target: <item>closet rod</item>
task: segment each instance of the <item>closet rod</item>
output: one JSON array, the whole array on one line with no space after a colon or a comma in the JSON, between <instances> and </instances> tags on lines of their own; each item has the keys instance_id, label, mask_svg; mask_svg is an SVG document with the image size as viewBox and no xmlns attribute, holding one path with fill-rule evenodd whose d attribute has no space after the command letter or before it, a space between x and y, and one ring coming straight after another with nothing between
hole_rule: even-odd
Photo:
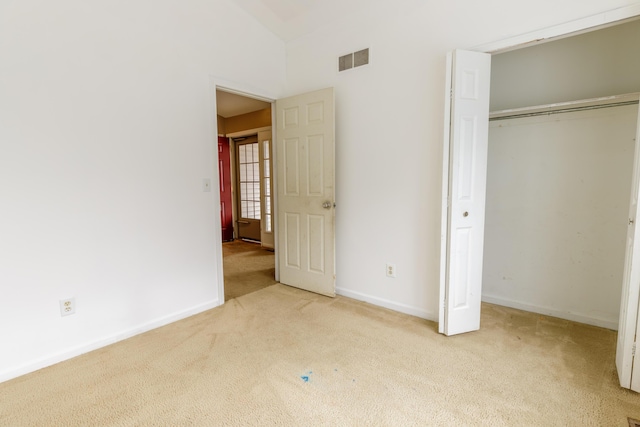
<instances>
[{"instance_id":1,"label":"closet rod","mask_svg":"<svg viewBox=\"0 0 640 427\"><path fill-rule=\"evenodd\" d=\"M574 112L578 111L599 109L631 105L635 105L639 104L639 100L635 100L631 101L627 101L615 103L596 105L577 107L563 108L555 110L526 113L516 114L505 116L490 118L489 121L505 120L507 119L529 117L548 115L563 113Z\"/></svg>"}]
</instances>

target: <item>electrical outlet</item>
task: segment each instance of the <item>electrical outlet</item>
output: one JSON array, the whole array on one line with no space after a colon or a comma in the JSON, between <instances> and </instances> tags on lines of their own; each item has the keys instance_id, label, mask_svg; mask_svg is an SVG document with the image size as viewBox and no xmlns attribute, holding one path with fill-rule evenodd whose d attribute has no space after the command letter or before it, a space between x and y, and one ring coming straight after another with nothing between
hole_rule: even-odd
<instances>
[{"instance_id":1,"label":"electrical outlet","mask_svg":"<svg viewBox=\"0 0 640 427\"><path fill-rule=\"evenodd\" d=\"M61 316L66 316L70 315L75 314L76 310L76 307L75 298L69 298L58 301L60 302L60 308Z\"/></svg>"},{"instance_id":2,"label":"electrical outlet","mask_svg":"<svg viewBox=\"0 0 640 427\"><path fill-rule=\"evenodd\" d=\"M386 266L386 276L392 278L396 278L396 266L395 264L387 263Z\"/></svg>"}]
</instances>

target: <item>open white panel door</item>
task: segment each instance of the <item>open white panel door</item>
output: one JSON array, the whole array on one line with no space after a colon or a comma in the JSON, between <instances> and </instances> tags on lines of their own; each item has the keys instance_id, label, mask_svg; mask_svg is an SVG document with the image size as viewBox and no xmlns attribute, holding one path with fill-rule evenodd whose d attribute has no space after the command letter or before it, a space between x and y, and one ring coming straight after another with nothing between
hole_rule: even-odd
<instances>
[{"instance_id":1,"label":"open white panel door","mask_svg":"<svg viewBox=\"0 0 640 427\"><path fill-rule=\"evenodd\" d=\"M638 313L640 298L640 229L637 225L639 204L640 180L640 109L639 111L635 144L635 151L629 213L629 222L627 234L625 262L618 334L616 356L616 365L621 386L640 392L640 368L634 370L636 346L636 336L639 325Z\"/></svg>"},{"instance_id":2,"label":"open white panel door","mask_svg":"<svg viewBox=\"0 0 640 427\"><path fill-rule=\"evenodd\" d=\"M279 271L281 283L328 296L335 296L335 222L334 199L334 94L333 87L276 101L276 135L277 199Z\"/></svg>"},{"instance_id":3,"label":"open white panel door","mask_svg":"<svg viewBox=\"0 0 640 427\"><path fill-rule=\"evenodd\" d=\"M448 55L448 101L446 108L445 138L443 153L443 196L440 299L439 332L450 335L479 330L480 322L486 182L488 135L490 71L491 55L483 53L456 50Z\"/></svg>"}]
</instances>

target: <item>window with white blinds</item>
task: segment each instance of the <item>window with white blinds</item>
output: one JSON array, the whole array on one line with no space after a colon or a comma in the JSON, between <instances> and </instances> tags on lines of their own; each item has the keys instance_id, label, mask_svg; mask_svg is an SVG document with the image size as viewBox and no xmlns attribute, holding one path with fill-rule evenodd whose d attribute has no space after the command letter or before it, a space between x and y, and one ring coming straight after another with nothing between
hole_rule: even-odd
<instances>
[{"instance_id":1,"label":"window with white blinds","mask_svg":"<svg viewBox=\"0 0 640 427\"><path fill-rule=\"evenodd\" d=\"M271 195L271 169L270 146L270 141L266 139L263 143L263 168L264 204L265 213L264 214L264 228L266 232L272 232L272 228Z\"/></svg>"},{"instance_id":2,"label":"window with white blinds","mask_svg":"<svg viewBox=\"0 0 640 427\"><path fill-rule=\"evenodd\" d=\"M238 164L239 168L240 198L240 217L250 219L261 219L260 198L260 175L259 168L260 164L259 155L259 145L257 142L239 145L239 160Z\"/></svg>"}]
</instances>

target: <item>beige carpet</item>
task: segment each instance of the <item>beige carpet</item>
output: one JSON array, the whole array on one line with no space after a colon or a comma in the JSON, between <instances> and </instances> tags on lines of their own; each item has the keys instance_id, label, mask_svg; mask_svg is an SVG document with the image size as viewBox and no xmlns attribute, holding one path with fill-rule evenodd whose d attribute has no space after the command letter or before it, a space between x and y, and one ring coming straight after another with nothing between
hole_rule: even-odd
<instances>
[{"instance_id":1,"label":"beige carpet","mask_svg":"<svg viewBox=\"0 0 640 427\"><path fill-rule=\"evenodd\" d=\"M438 335L436 324L341 297L331 299L277 284L233 300L220 307L26 376L0 384L0 426L145 426L150 425L193 426L321 426L628 426L627 417L640 418L640 395L618 388L614 365L615 332L491 305L483 305L482 331L454 337Z\"/></svg>"},{"instance_id":2,"label":"beige carpet","mask_svg":"<svg viewBox=\"0 0 640 427\"><path fill-rule=\"evenodd\" d=\"M240 240L236 240L232 242L223 243L223 263L225 295L225 301L262 289L275 283L275 259L274 252L262 248L260 244L247 242Z\"/></svg>"}]
</instances>

